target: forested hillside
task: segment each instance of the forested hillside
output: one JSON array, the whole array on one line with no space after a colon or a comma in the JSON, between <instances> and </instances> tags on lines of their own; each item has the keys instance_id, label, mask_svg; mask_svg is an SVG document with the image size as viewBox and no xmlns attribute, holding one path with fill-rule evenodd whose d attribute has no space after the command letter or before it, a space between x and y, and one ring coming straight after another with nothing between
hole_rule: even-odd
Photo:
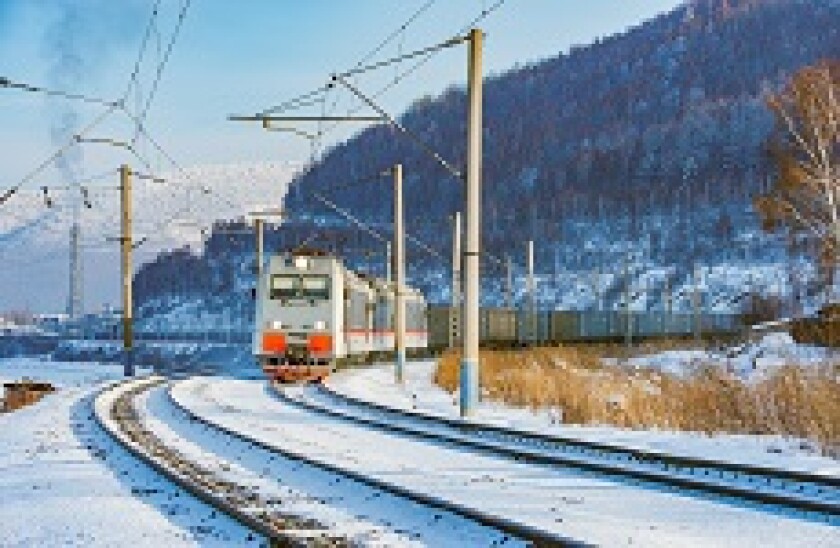
<instances>
[{"instance_id":1,"label":"forested hillside","mask_svg":"<svg viewBox=\"0 0 840 548\"><path fill-rule=\"evenodd\" d=\"M642 307L658 306L664 285L672 289L689 283L696 262L706 265L705 284L710 293L714 278L743 288L748 276L757 291L772 291L768 283L783 270L762 270L767 264L798 261L784 254L783 246L759 235L751 200L771 182L774 173L765 145L774 123L763 96L781 86L796 69L840 53L840 4L835 0L697 0L624 33L486 79L484 110L483 237L489 253L497 257L514 254L521 265L525 239L537 241L537 268L543 275L546 304L556 306L612 306L629 296ZM313 196L317 192L389 235L392 212L387 184L347 185L351 181L367 178L398 161L404 165L407 231L444 255L442 259L409 245L409 277L430 290L433 300L445 298L451 233L448 217L463 206L463 186L415 144L387 127L377 125L326 152L319 163L293 181L285 206L295 217L317 219L321 224L297 223L269 237L276 251L304 242L336 250L358 268L374 263L382 245L340 220ZM459 168L464 166L466 111L464 89L452 89L437 97L419 98L399 119L409 130ZM170 291L165 285L148 283L157 264L138 273L141 300ZM502 271L488 258L484 281L491 301L497 298ZM806 265L792 269L804 273L803 285L815 283ZM725 304L735 306L737 290L731 290ZM214 262L212 248L200 260ZM598 284L586 280L596 271ZM705 303L714 307L714 294Z\"/></svg>"},{"instance_id":2,"label":"forested hillside","mask_svg":"<svg viewBox=\"0 0 840 548\"><path fill-rule=\"evenodd\" d=\"M514 241L529 237L548 242L561 238L561 222L571 217L588 220L640 215L656 211L682 211L736 203L746 204L772 173L763 145L773 123L762 97L764 91L778 87L795 69L840 52L840 4L831 0L715 0L695 2L626 33L487 80L485 91L484 171L485 231L489 237ZM410 140L396 136L388 127L374 127L328 153L321 164L293 184L308 191L324 189L330 197L363 219L390 220L390 201L382 199L382 186L368 185L330 192L329 187L371 174L399 160L405 165L407 214L410 226L443 225L447 216L462 206L462 187ZM465 93L455 88L439 97L419 100L401 119L403 124L459 167L464 165L465 127ZM308 192L292 192L286 203L292 212L325 210Z\"/></svg>"}]
</instances>

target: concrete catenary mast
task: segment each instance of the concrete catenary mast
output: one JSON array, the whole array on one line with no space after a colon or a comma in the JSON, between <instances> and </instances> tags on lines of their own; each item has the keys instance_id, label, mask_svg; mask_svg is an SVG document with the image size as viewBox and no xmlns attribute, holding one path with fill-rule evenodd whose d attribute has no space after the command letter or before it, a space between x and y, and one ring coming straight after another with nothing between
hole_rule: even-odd
<instances>
[{"instance_id":1,"label":"concrete catenary mast","mask_svg":"<svg viewBox=\"0 0 840 548\"><path fill-rule=\"evenodd\" d=\"M481 170L482 152L482 59L483 33L477 29L472 29L470 33L468 59L468 127L466 193L466 237L464 259L465 272L463 353L460 374L460 416L468 416L473 414L478 401L479 383L479 341L480 263L479 259L480 245Z\"/></svg>"}]
</instances>

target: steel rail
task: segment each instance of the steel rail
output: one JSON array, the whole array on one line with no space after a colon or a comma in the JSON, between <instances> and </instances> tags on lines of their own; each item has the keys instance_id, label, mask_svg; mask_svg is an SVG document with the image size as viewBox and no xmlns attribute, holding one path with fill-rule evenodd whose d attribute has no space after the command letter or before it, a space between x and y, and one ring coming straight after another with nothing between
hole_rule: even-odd
<instances>
[{"instance_id":1,"label":"steel rail","mask_svg":"<svg viewBox=\"0 0 840 548\"><path fill-rule=\"evenodd\" d=\"M687 467L710 467L725 468L734 472L762 475L773 475L782 480L825 484L831 487L840 488L840 477L722 461L718 461L704 458L683 456L569 437L543 434L490 424L481 424L436 416L414 411L399 409L354 397L335 390L324 385L319 385L317 389L330 396L356 405L373 408L379 411L392 412L415 418L444 423L449 426L506 434L520 438L575 445L607 452L631 454L639 461L652 460L667 461Z\"/></svg>"},{"instance_id":2,"label":"steel rail","mask_svg":"<svg viewBox=\"0 0 840 548\"><path fill-rule=\"evenodd\" d=\"M799 472L673 455L571 438L554 436L430 415L413 411L398 409L344 395L321 385L318 390L349 405L364 408L395 417L416 421L414 425L396 424L355 415L291 397L275 386L271 391L282 401L333 417L404 435L468 447L474 450L491 453L516 460L551 466L570 467L618 477L625 477L657 484L677 487L697 492L714 494L807 512L815 512L837 518L840 514L840 504L827 500L819 500L792 493L761 491L761 487L793 482L811 484L818 490L840 487L840 478ZM747 476L746 481L759 489L716 481L711 471L724 481L728 476L735 480L739 474ZM622 464L586 459L596 451L602 459L607 454L622 457ZM416 422L454 429L456 434L437 432L418 426ZM549 454L544 451L552 446L576 449L576 454ZM698 470L705 472L702 476L692 476L692 472ZM514 448L511 444L530 447Z\"/></svg>"},{"instance_id":3,"label":"steel rail","mask_svg":"<svg viewBox=\"0 0 840 548\"><path fill-rule=\"evenodd\" d=\"M272 516L269 511L256 511L250 506L251 512L230 501L237 486L223 480L218 481L220 489L213 489L213 477L199 466L194 469L198 474L191 477L166 460L174 455L167 454L167 448L160 442L144 448L138 436L147 433L130 404L133 399L144 391L161 384L163 380L147 379L130 379L107 386L94 395L93 414L96 423L116 443L156 472L197 499L232 519L256 534L268 540L271 547L318 546L331 546L342 545L341 539L326 537L322 539L305 539L293 534L295 524L304 523L303 519L287 516ZM103 409L95 403L108 392L122 388L131 383L137 384L118 397L108 409ZM315 522L306 521L307 526ZM323 539L324 544L318 544Z\"/></svg>"},{"instance_id":4,"label":"steel rail","mask_svg":"<svg viewBox=\"0 0 840 548\"><path fill-rule=\"evenodd\" d=\"M580 547L589 545L579 540L561 536L521 523L483 512L477 509L449 501L442 498L410 489L403 486L368 476L348 468L324 462L315 458L271 444L257 437L240 432L196 413L180 402L172 395L172 385L165 392L170 403L193 420L197 421L208 427L265 450L335 474L341 475L365 485L378 489L408 500L454 514L528 542L537 547L558 546Z\"/></svg>"}]
</instances>

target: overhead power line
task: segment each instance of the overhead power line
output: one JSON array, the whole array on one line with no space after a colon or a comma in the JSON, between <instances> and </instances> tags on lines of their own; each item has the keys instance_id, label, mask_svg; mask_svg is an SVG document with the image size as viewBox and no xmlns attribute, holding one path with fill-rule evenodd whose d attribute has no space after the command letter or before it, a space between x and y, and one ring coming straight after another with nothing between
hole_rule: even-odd
<instances>
[{"instance_id":1,"label":"overhead power line","mask_svg":"<svg viewBox=\"0 0 840 548\"><path fill-rule=\"evenodd\" d=\"M441 49L428 53L407 69L397 74L394 79L389 82L374 93L371 98L375 100L381 97L430 61ZM492 5L484 10L477 16L464 25L456 34L462 35L503 6L506 0L498 0ZM360 102L356 107L352 107L347 110L347 115L354 114L363 108L366 103ZM333 131L337 127L336 123L322 131L325 135ZM335 104L332 105L334 110Z\"/></svg>"},{"instance_id":2,"label":"overhead power line","mask_svg":"<svg viewBox=\"0 0 840 548\"><path fill-rule=\"evenodd\" d=\"M192 0L185 0L179 13L175 28L166 49L163 57L158 65L154 81L142 111L139 115L140 120L145 120L147 114L151 106L153 100L156 94L165 68L169 60L184 22Z\"/></svg>"},{"instance_id":3,"label":"overhead power line","mask_svg":"<svg viewBox=\"0 0 840 548\"><path fill-rule=\"evenodd\" d=\"M344 78L357 75L398 63L401 63L414 58L425 55L430 55L444 49L460 44L469 39L467 36L457 36L438 44L420 49L407 54L384 60L370 65L359 67L337 74L337 76Z\"/></svg>"},{"instance_id":4,"label":"overhead power line","mask_svg":"<svg viewBox=\"0 0 840 548\"><path fill-rule=\"evenodd\" d=\"M378 45L360 60L355 66L357 68L368 62L386 46L398 36L404 37L408 27L412 24L435 4L435 0L428 0L415 11L408 20L401 25L391 33ZM330 112L334 111L337 105L338 97L336 96L330 108ZM334 124L328 131L330 131L336 127ZM402 46L402 41L400 45Z\"/></svg>"},{"instance_id":5,"label":"overhead power line","mask_svg":"<svg viewBox=\"0 0 840 548\"><path fill-rule=\"evenodd\" d=\"M362 57L354 66L356 68L360 67L369 61L398 36L406 31L410 25L414 23L420 16L431 8L436 2L436 0L427 0L424 4L419 7L408 19L392 32L375 47ZM334 86L331 82L323 86L280 104L265 109L258 114L263 115L267 115L285 111L289 109L310 106L317 103L317 101L307 101L313 97L322 96ZM335 105L330 108L333 110Z\"/></svg>"},{"instance_id":6,"label":"overhead power line","mask_svg":"<svg viewBox=\"0 0 840 548\"><path fill-rule=\"evenodd\" d=\"M316 138L319 142L324 135L355 114L365 105L373 109L393 126L409 137L456 178L462 179L461 171L452 165L418 136L411 132L379 106L375 100L417 70L441 50L464 41L464 33L503 5L506 0L498 0L489 9L485 9L459 32L459 36L436 45L365 66L366 62L383 48L385 44L405 30L406 25L394 32L372 52L358 63L354 69L333 75L330 82L326 85L281 104L264 110L253 119L257 119L289 109L321 103L322 107L322 116L309 118L319 120L318 133L312 138L307 135L314 148ZM394 64L398 64L418 57L422 58L407 70L397 74L395 78L371 97L364 94L355 86L346 80L346 78ZM330 116L324 111L326 94L333 89L336 80L354 94L360 102L359 107L348 109L346 117L336 117L335 124L325 130L321 125L325 120L330 121ZM319 194L315 194L316 199L343 215L362 228L360 222ZM442 258L441 254L414 238L409 236L411 240L428 252ZM427 9L434 2L427 2L420 11ZM497 257L488 257L495 262L502 263ZM337 96L331 108L331 112L336 106ZM294 121L292 117L286 117L285 121ZM410 21L414 20L420 14L415 14ZM363 227L366 232L371 233L370 229ZM316 96L318 100L310 100ZM312 161L314 166L314 151Z\"/></svg>"},{"instance_id":7,"label":"overhead power line","mask_svg":"<svg viewBox=\"0 0 840 548\"><path fill-rule=\"evenodd\" d=\"M137 81L148 43L158 15L161 0L155 0L150 17L145 30L134 66L133 70L130 76L128 84L122 98L123 103L127 100L133 86Z\"/></svg>"},{"instance_id":8,"label":"overhead power line","mask_svg":"<svg viewBox=\"0 0 840 548\"><path fill-rule=\"evenodd\" d=\"M378 240L384 242L390 241L387 238L364 223L345 210L339 207L333 202L324 197L320 194L314 192L313 197L314 197L325 205L355 225L361 230Z\"/></svg>"},{"instance_id":9,"label":"overhead power line","mask_svg":"<svg viewBox=\"0 0 840 548\"><path fill-rule=\"evenodd\" d=\"M355 225L361 230L378 240L386 243L390 241L388 238L351 214L346 210L339 207L333 202L318 193L312 193L313 197ZM428 253L438 258L444 258L443 255L433 248L407 233L406 238L413 243Z\"/></svg>"},{"instance_id":10,"label":"overhead power line","mask_svg":"<svg viewBox=\"0 0 840 548\"><path fill-rule=\"evenodd\" d=\"M436 2L436 0L427 0L424 4L409 17L409 19L402 24L385 38L385 39L359 61L356 66L360 66L366 63L377 54L386 46L398 36L404 33L408 28L412 24L424 13L430 9Z\"/></svg>"},{"instance_id":11,"label":"overhead power line","mask_svg":"<svg viewBox=\"0 0 840 548\"><path fill-rule=\"evenodd\" d=\"M248 121L257 122L274 121L297 122L323 122L328 121L345 122L349 121L368 122L384 121L381 116L374 117L370 116L329 116L325 117L321 116L283 116L261 115L252 115L254 116L242 115L232 115L228 117L228 121Z\"/></svg>"},{"instance_id":12,"label":"overhead power line","mask_svg":"<svg viewBox=\"0 0 840 548\"><path fill-rule=\"evenodd\" d=\"M74 181L74 185L46 185L51 189L77 189L77 185L81 185L87 183L98 182L113 177L118 170L114 169L109 169L107 171L79 179ZM27 192L22 190L17 193L22 193Z\"/></svg>"},{"instance_id":13,"label":"overhead power line","mask_svg":"<svg viewBox=\"0 0 840 548\"><path fill-rule=\"evenodd\" d=\"M88 95L43 87L13 81L6 77L0 77L0 87L19 90L32 93L36 93L65 99L115 108L119 108L122 104L122 101L112 101Z\"/></svg>"},{"instance_id":14,"label":"overhead power line","mask_svg":"<svg viewBox=\"0 0 840 548\"><path fill-rule=\"evenodd\" d=\"M456 178L461 179L462 175L461 171L447 161L436 151L418 136L409 130L384 110L374 101L365 95L341 76L337 75L333 77L377 112L393 126L410 138Z\"/></svg>"},{"instance_id":15,"label":"overhead power line","mask_svg":"<svg viewBox=\"0 0 840 548\"><path fill-rule=\"evenodd\" d=\"M334 86L330 83L319 88L306 93L277 105L265 109L258 114L264 116L285 111L289 109L296 108L300 106L304 106L304 102L312 98L323 94ZM305 106L309 106L319 101L313 101L315 102L306 103Z\"/></svg>"},{"instance_id":16,"label":"overhead power line","mask_svg":"<svg viewBox=\"0 0 840 548\"><path fill-rule=\"evenodd\" d=\"M76 137L85 135L103 123L118 107L116 106L111 106L98 116L51 155L40 163L37 167L12 187L6 190L0 198L0 205L4 204L23 186L28 183L57 159L73 146L77 144Z\"/></svg>"},{"instance_id":17,"label":"overhead power line","mask_svg":"<svg viewBox=\"0 0 840 548\"><path fill-rule=\"evenodd\" d=\"M383 94L394 87L406 78L430 61L439 50L437 51L432 51L405 71L401 73L391 82L382 88L373 95L374 99L378 98ZM506 0L497 0L491 7L483 10L480 14L465 25L456 33L461 36L475 26L484 19L500 8L504 4Z\"/></svg>"}]
</instances>

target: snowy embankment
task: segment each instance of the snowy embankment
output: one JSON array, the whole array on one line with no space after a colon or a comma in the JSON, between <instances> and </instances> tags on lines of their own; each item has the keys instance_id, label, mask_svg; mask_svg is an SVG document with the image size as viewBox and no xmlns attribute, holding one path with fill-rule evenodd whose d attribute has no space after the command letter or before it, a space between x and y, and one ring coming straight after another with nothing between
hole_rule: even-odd
<instances>
[{"instance_id":1,"label":"snowy embankment","mask_svg":"<svg viewBox=\"0 0 840 548\"><path fill-rule=\"evenodd\" d=\"M796 343L788 333L769 333L754 341L718 351L692 350L673 350L632 358L627 361L627 366L652 369L678 376L682 376L697 366L713 365L737 375L741 379L747 381L765 378L776 370L787 365L794 365L806 368L835 365L840 364L840 353L833 349Z\"/></svg>"},{"instance_id":2,"label":"snowy embankment","mask_svg":"<svg viewBox=\"0 0 840 548\"><path fill-rule=\"evenodd\" d=\"M138 412L144 425L169 447L173 448L217 477L234 485L247 486L284 515L311 520L328 527L330 535L345 537L355 546L488 546L503 539L502 534L459 517L414 503L406 503L397 497L331 472L275 453L193 420L171 403L166 393L166 386L152 389L138 398Z\"/></svg>"},{"instance_id":3,"label":"snowy embankment","mask_svg":"<svg viewBox=\"0 0 840 548\"><path fill-rule=\"evenodd\" d=\"M840 462L814 453L811 444L775 436L723 435L708 436L696 433L647 430L632 430L609 426L584 426L559 423L557 411L517 408L494 402L481 402L472 421L491 424L548 434L677 455L830 475L840 477ZM338 393L400 409L405 409L452 418L459 416L458 395L448 393L433 383L435 362L411 362L407 367L405 385L395 385L393 367L388 365L341 372L330 377L329 386Z\"/></svg>"},{"instance_id":4,"label":"snowy embankment","mask_svg":"<svg viewBox=\"0 0 840 548\"><path fill-rule=\"evenodd\" d=\"M25 377L52 383L59 389L36 404L9 414L0 414L0 546L223 546L257 544L247 540L250 533L236 523L189 497L153 472L111 441L93 420L90 399L99 388L121 376L122 367L95 363L68 363L23 359L0 360L0 379L17 380Z\"/></svg>"},{"instance_id":5,"label":"snowy embankment","mask_svg":"<svg viewBox=\"0 0 840 548\"><path fill-rule=\"evenodd\" d=\"M198 416L237 431L265 443L340 468L350 470L416 493L420 493L562 536L600 545L638 544L646 546L727 546L749 545L828 546L836 539L836 527L746 505L734 505L712 497L696 496L628 481L612 479L571 469L537 466L457 446L388 433L302 409L273 397L264 382L203 378L194 378L177 384L172 391L174 398Z\"/></svg>"}]
</instances>

